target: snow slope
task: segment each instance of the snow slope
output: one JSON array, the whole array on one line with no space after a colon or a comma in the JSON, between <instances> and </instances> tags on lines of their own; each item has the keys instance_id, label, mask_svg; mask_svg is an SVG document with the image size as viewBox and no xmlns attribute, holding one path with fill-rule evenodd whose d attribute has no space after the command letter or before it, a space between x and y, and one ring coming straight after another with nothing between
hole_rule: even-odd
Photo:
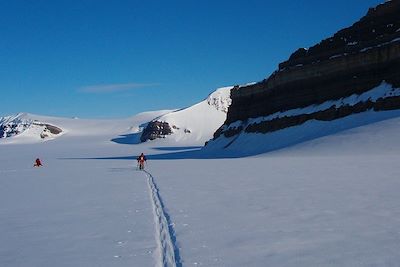
<instances>
[{"instance_id":1,"label":"snow slope","mask_svg":"<svg viewBox=\"0 0 400 267\"><path fill-rule=\"evenodd\" d=\"M328 129L323 134L310 139L298 138L296 142L269 148L270 153L261 153L266 147L252 150L257 156L239 158L215 157L216 150L197 150L195 140L179 147L173 137L135 145L110 141L123 133L136 133L143 123L162 114L143 114L124 120L80 120L57 118L36 118L66 129L65 135L48 142L25 143L16 137L0 141L0 266L308 266L397 266L400 261L400 236L398 227L400 222L400 170L398 166L400 151L398 139L400 128L400 113L391 112L366 113L321 125L312 125ZM146 172L137 171L135 157L143 151L148 157ZM299 128L294 132L286 133L290 137L300 136L308 128ZM41 157L44 167L32 168L35 157ZM230 147L230 155L242 156L239 147ZM265 139L251 142L259 146ZM269 142L280 142L282 135Z\"/></svg>"},{"instance_id":2,"label":"snow slope","mask_svg":"<svg viewBox=\"0 0 400 267\"><path fill-rule=\"evenodd\" d=\"M225 157L239 157L255 155L269 152L284 148L325 136L328 136L346 130L384 120L400 116L400 110L381 112L370 111L348 116L347 117L331 121L320 121L314 120L308 121L301 125L287 128L266 134L254 133L242 133L234 137L228 138L223 137L219 138L214 141L210 141L204 149L205 153L221 155Z\"/></svg>"},{"instance_id":3,"label":"snow slope","mask_svg":"<svg viewBox=\"0 0 400 267\"><path fill-rule=\"evenodd\" d=\"M212 93L204 100L190 107L166 114L155 119L156 121L167 122L172 129L173 134L165 136L169 141L173 140L177 143L188 143L192 145L202 145L212 137L214 133L225 121L228 108L231 103L230 95L230 91L233 87L232 86L218 89Z\"/></svg>"}]
</instances>

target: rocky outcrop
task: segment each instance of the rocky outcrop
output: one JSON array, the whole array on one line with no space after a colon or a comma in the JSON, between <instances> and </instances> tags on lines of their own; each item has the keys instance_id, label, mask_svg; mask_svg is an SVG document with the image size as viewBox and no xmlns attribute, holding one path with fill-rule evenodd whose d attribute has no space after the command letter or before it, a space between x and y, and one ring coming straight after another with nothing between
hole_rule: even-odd
<instances>
[{"instance_id":1,"label":"rocky outcrop","mask_svg":"<svg viewBox=\"0 0 400 267\"><path fill-rule=\"evenodd\" d=\"M41 138L43 139L57 135L61 133L62 131L62 129L53 125L51 125L46 123L42 123L37 121L33 121L32 125L33 124L34 125L43 127L43 129L40 135Z\"/></svg>"},{"instance_id":2,"label":"rocky outcrop","mask_svg":"<svg viewBox=\"0 0 400 267\"><path fill-rule=\"evenodd\" d=\"M52 134L56 135L61 133L62 131L62 129L53 125L47 124L45 124L46 127L48 131Z\"/></svg>"},{"instance_id":3,"label":"rocky outcrop","mask_svg":"<svg viewBox=\"0 0 400 267\"><path fill-rule=\"evenodd\" d=\"M332 120L371 109L376 110L396 109L400 108L399 96L391 96L389 91L375 91L383 83L394 88L400 88L400 1L389 1L369 10L367 15L350 27L339 31L333 36L308 49L299 49L291 55L289 59L279 65L279 69L268 78L256 84L234 88L231 93L232 103L229 109L225 123L214 135L214 140L222 134L226 137L231 137L243 131L266 133L301 124L309 120ZM344 105L338 103L329 106L330 101L339 101L351 97L359 101L351 101ZM374 100L357 97L372 91L378 94ZM300 114L296 111L307 108L307 113ZM310 107L321 106L310 113ZM286 113L286 115L275 115Z\"/></svg>"},{"instance_id":4,"label":"rocky outcrop","mask_svg":"<svg viewBox=\"0 0 400 267\"><path fill-rule=\"evenodd\" d=\"M153 140L159 138L165 138L165 136L172 134L172 132L171 128L167 122L163 122L155 120L148 123L148 124L144 129L140 138L141 142L144 142L148 140Z\"/></svg>"}]
</instances>

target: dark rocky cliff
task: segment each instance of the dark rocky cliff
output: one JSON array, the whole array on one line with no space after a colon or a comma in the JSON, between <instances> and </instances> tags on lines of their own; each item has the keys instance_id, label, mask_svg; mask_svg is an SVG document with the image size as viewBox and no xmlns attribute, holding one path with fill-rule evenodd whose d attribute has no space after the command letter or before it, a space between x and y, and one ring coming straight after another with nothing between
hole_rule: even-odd
<instances>
[{"instance_id":1,"label":"dark rocky cliff","mask_svg":"<svg viewBox=\"0 0 400 267\"><path fill-rule=\"evenodd\" d=\"M148 123L148 124L143 131L143 132L140 138L141 142L145 142L148 140L154 140L158 138L163 138L168 135L172 134L172 132L171 128L167 122L163 122L155 120Z\"/></svg>"},{"instance_id":2,"label":"dark rocky cliff","mask_svg":"<svg viewBox=\"0 0 400 267\"><path fill-rule=\"evenodd\" d=\"M393 93L383 95L379 98L374 100L370 99L343 105L333 105L313 113L279 116L271 116L272 114L319 105L328 101L340 100L353 95L361 95L384 83L389 84L394 88L400 88L400 0L386 2L369 10L367 15L350 27L339 31L333 36L308 49L299 49L290 56L288 60L279 64L279 69L268 78L256 84L234 88L231 93L232 103L229 109L226 122L214 135L214 140L222 134L227 137L231 137L243 131L265 133L301 124L311 119L322 120L331 120L372 109L377 110L400 109L400 97ZM266 117L256 122L251 122L251 118L259 118Z\"/></svg>"}]
</instances>

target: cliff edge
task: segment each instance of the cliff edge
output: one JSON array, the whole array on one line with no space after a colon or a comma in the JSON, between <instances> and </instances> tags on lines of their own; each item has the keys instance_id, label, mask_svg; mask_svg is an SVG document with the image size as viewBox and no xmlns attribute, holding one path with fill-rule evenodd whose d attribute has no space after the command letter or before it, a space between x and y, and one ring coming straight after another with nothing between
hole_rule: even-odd
<instances>
[{"instance_id":1,"label":"cliff edge","mask_svg":"<svg viewBox=\"0 0 400 267\"><path fill-rule=\"evenodd\" d=\"M324 40L308 49L301 48L294 52L287 61L280 63L278 69L267 79L252 85L233 88L231 92L232 103L228 111L225 123L215 132L213 140L223 137L232 138L242 133L268 133L303 124L310 120L330 121L370 110L378 111L400 109L400 34L400 1L388 1L369 10L367 14L352 26L339 31L331 37Z\"/></svg>"}]
</instances>

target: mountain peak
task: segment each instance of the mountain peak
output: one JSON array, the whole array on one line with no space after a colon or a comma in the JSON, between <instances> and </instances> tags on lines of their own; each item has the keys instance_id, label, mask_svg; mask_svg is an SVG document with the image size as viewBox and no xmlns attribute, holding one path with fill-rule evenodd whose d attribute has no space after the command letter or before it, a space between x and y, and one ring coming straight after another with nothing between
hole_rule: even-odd
<instances>
[{"instance_id":1,"label":"mountain peak","mask_svg":"<svg viewBox=\"0 0 400 267\"><path fill-rule=\"evenodd\" d=\"M215 107L216 109L225 113L227 113L230 105L231 104L230 91L232 88L232 86L228 87L219 88L208 96L206 100L209 105Z\"/></svg>"},{"instance_id":2,"label":"mountain peak","mask_svg":"<svg viewBox=\"0 0 400 267\"><path fill-rule=\"evenodd\" d=\"M204 100L192 106L169 113L159 117L148 123L143 132L141 138L142 142L159 138L171 138L176 141L195 142L202 145L211 138L213 134L223 123L225 121L228 109L231 103L230 92L233 87L231 86L217 89L213 92Z\"/></svg>"}]
</instances>

